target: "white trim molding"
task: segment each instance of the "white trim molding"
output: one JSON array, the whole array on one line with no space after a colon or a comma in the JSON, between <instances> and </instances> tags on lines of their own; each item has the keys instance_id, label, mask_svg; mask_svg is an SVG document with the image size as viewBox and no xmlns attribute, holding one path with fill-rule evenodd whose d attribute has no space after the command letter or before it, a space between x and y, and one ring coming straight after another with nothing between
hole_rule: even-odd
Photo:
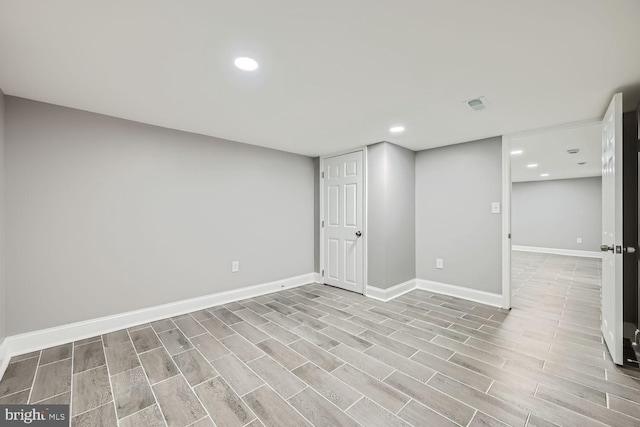
<instances>
[{"instance_id":1,"label":"white trim molding","mask_svg":"<svg viewBox=\"0 0 640 427\"><path fill-rule=\"evenodd\" d=\"M0 346L0 378L2 378L10 357L91 337L138 325L236 301L301 286L318 281L319 273L310 273L302 275L257 285L250 286L142 309L54 327L6 337Z\"/></svg>"},{"instance_id":2,"label":"white trim molding","mask_svg":"<svg viewBox=\"0 0 640 427\"><path fill-rule=\"evenodd\" d=\"M9 350L6 338L1 341L0 343L0 378L1 380L3 376L5 371L8 366L10 358Z\"/></svg>"},{"instance_id":3,"label":"white trim molding","mask_svg":"<svg viewBox=\"0 0 640 427\"><path fill-rule=\"evenodd\" d=\"M503 295L491 293L479 290L423 279L412 279L403 283L394 286L387 289L383 289L371 286L367 286L367 297L384 302L388 302L413 290L418 289L456 297L496 307L502 307L503 303Z\"/></svg>"},{"instance_id":4,"label":"white trim molding","mask_svg":"<svg viewBox=\"0 0 640 427\"><path fill-rule=\"evenodd\" d=\"M366 296L373 299L384 302L387 302L391 300L409 292L417 288L416 283L416 279L411 279L411 280L398 284L386 289L384 289L372 286L366 286Z\"/></svg>"},{"instance_id":5,"label":"white trim molding","mask_svg":"<svg viewBox=\"0 0 640 427\"><path fill-rule=\"evenodd\" d=\"M511 140L509 136L502 136L502 143L502 222L501 232L502 252L502 298L503 296L502 308L507 309L511 309L511 282L512 278L511 267L511 248L512 244L511 237L511 199L512 193L511 170Z\"/></svg>"},{"instance_id":6,"label":"white trim molding","mask_svg":"<svg viewBox=\"0 0 640 427\"><path fill-rule=\"evenodd\" d=\"M496 307L502 307L503 303L503 295L449 284L427 280L417 279L417 288L423 290L456 297Z\"/></svg>"},{"instance_id":7,"label":"white trim molding","mask_svg":"<svg viewBox=\"0 0 640 427\"><path fill-rule=\"evenodd\" d=\"M561 255L578 257L597 258L602 258L602 252L575 250L554 248L534 247L529 246L513 245L512 250L520 251L524 252L543 253Z\"/></svg>"}]
</instances>

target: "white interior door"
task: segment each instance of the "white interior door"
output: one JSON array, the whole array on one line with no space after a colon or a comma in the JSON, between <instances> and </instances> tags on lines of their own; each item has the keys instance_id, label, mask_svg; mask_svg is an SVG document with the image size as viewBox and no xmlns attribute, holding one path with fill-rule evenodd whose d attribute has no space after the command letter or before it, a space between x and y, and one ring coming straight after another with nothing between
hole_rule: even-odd
<instances>
[{"instance_id":1,"label":"white interior door","mask_svg":"<svg viewBox=\"0 0 640 427\"><path fill-rule=\"evenodd\" d=\"M617 364L623 364L623 324L622 297L623 293L622 246L623 241L622 226L622 183L623 179L622 170L622 93L617 93L613 98L603 120L602 163L602 248L603 254L602 277L602 332L613 361Z\"/></svg>"},{"instance_id":2,"label":"white interior door","mask_svg":"<svg viewBox=\"0 0 640 427\"><path fill-rule=\"evenodd\" d=\"M324 283L363 294L364 284L363 241L362 237L363 227L363 151L351 153L324 159L323 166L324 228Z\"/></svg>"}]
</instances>

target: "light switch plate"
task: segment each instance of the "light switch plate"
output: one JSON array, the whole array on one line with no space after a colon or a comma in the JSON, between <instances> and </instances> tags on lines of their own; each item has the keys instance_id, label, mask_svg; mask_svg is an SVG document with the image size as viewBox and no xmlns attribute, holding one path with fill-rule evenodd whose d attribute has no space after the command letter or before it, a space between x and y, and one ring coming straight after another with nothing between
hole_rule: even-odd
<instances>
[{"instance_id":1,"label":"light switch plate","mask_svg":"<svg viewBox=\"0 0 640 427\"><path fill-rule=\"evenodd\" d=\"M500 202L492 202L491 205L491 210L492 214L499 214L501 210Z\"/></svg>"},{"instance_id":2,"label":"light switch plate","mask_svg":"<svg viewBox=\"0 0 640 427\"><path fill-rule=\"evenodd\" d=\"M577 238L577 243L580 244L582 244L582 238L580 237Z\"/></svg>"}]
</instances>

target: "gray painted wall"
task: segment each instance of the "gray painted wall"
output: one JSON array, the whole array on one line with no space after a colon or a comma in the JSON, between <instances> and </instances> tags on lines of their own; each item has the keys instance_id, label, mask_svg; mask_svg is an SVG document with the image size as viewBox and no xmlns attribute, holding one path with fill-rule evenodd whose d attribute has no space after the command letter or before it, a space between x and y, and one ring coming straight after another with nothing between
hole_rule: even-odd
<instances>
[{"instance_id":1,"label":"gray painted wall","mask_svg":"<svg viewBox=\"0 0 640 427\"><path fill-rule=\"evenodd\" d=\"M8 334L15 334L166 303L314 272L314 163L312 158L186 133L7 96L6 103L7 298ZM232 261L240 260L240 272L232 275L230 266Z\"/></svg>"},{"instance_id":2,"label":"gray painted wall","mask_svg":"<svg viewBox=\"0 0 640 427\"><path fill-rule=\"evenodd\" d=\"M383 288L387 288L386 277L386 187L385 183L386 177L385 169L386 159L386 143L379 143L367 147L367 246L367 285Z\"/></svg>"},{"instance_id":3,"label":"gray painted wall","mask_svg":"<svg viewBox=\"0 0 640 427\"><path fill-rule=\"evenodd\" d=\"M491 213L491 202L501 202L501 137L496 137L478 141L421 151L416 154L416 270L418 278L495 293L501 295L501 215ZM436 258L444 259L444 269L436 269Z\"/></svg>"},{"instance_id":4,"label":"gray painted wall","mask_svg":"<svg viewBox=\"0 0 640 427\"><path fill-rule=\"evenodd\" d=\"M387 142L382 142L368 147L367 161L368 175L368 222L367 226L368 238L368 285L385 289L412 279L416 277L415 250L416 235L415 230L415 152Z\"/></svg>"},{"instance_id":5,"label":"gray painted wall","mask_svg":"<svg viewBox=\"0 0 640 427\"><path fill-rule=\"evenodd\" d=\"M4 218L5 214L4 191L5 171L4 173L5 131L5 94L0 89L0 344L7 335L6 326L6 310L7 306L6 297L6 274L4 258L5 238L5 222Z\"/></svg>"},{"instance_id":6,"label":"gray painted wall","mask_svg":"<svg viewBox=\"0 0 640 427\"><path fill-rule=\"evenodd\" d=\"M512 245L591 251L598 251L601 243L602 212L601 203L601 177L512 183ZM577 237L582 237L582 244L577 243Z\"/></svg>"}]
</instances>

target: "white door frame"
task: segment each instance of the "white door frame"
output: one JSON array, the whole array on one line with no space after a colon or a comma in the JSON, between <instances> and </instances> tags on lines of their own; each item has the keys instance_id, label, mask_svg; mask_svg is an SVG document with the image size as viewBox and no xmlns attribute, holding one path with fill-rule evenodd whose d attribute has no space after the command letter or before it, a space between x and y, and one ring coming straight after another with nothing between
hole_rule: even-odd
<instances>
[{"instance_id":1,"label":"white door frame","mask_svg":"<svg viewBox=\"0 0 640 427\"><path fill-rule=\"evenodd\" d=\"M363 295L367 296L368 280L367 274L368 268L368 258L367 254L368 238L367 218L368 214L368 179L367 156L367 147L356 148L339 152L324 156L320 156L319 173L319 183L320 187L319 191L320 205L320 222L319 226L320 232L320 258L321 280L324 281L324 276L322 276L322 270L326 270L325 266L324 239L324 229L321 224L325 220L324 213L324 207L325 203L324 194L324 185L322 175L324 168L324 163L325 159L361 151L363 154L363 208L363 244L362 248L363 252Z\"/></svg>"},{"instance_id":2,"label":"white door frame","mask_svg":"<svg viewBox=\"0 0 640 427\"><path fill-rule=\"evenodd\" d=\"M507 309L511 309L511 253L512 247L510 235L511 231L511 194L512 190L511 179L511 135L506 135L502 137L502 230L501 234L502 250L502 295L503 299L502 308Z\"/></svg>"},{"instance_id":3,"label":"white door frame","mask_svg":"<svg viewBox=\"0 0 640 427\"><path fill-rule=\"evenodd\" d=\"M519 138L572 129L586 126L590 126L602 123L602 118L595 118L586 120L568 123L536 129L508 134L502 136L502 201L503 205L502 224L502 276L503 308L510 309L511 305L512 288L511 283L511 240L509 236L511 232L511 192L512 188L511 177L511 149L513 140Z\"/></svg>"}]
</instances>

